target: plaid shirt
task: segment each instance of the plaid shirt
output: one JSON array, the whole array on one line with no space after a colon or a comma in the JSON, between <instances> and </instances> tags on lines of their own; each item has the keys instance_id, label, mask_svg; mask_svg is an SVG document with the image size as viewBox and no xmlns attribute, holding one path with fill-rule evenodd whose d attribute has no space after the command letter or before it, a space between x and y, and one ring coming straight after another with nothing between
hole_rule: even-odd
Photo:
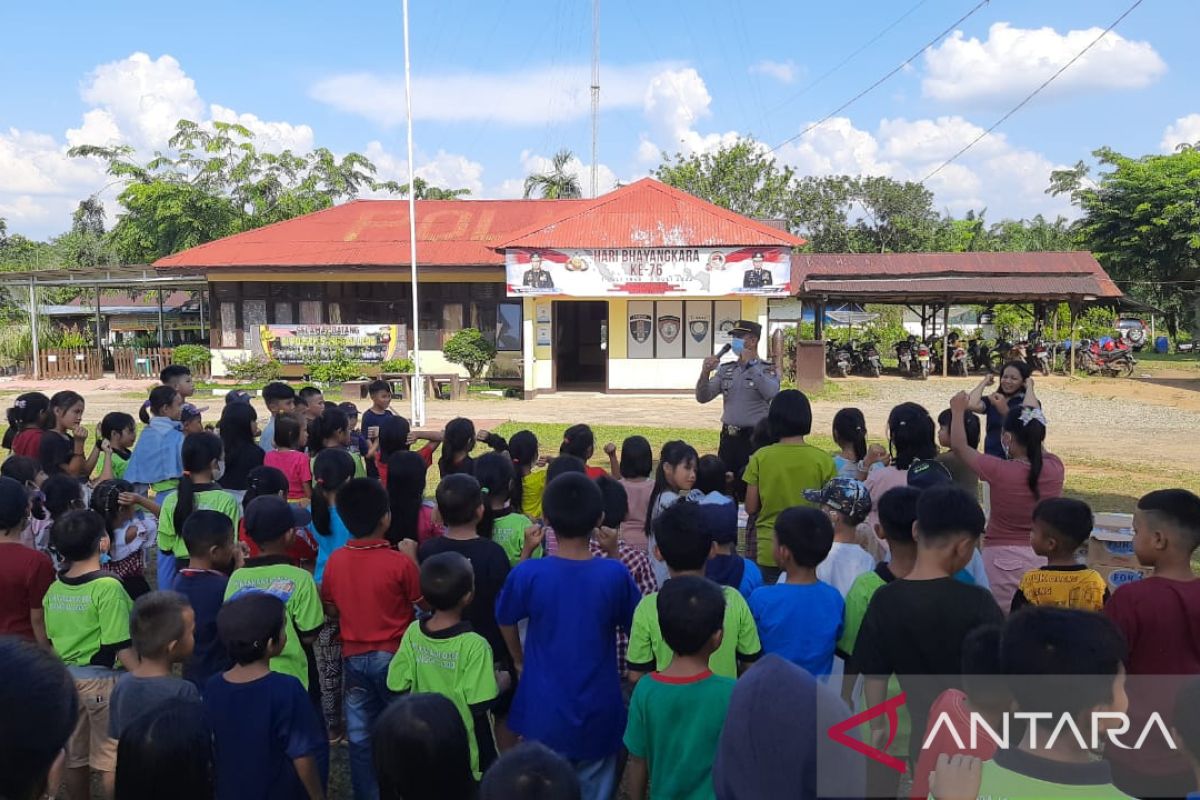
<instances>
[{"instance_id":1,"label":"plaid shirt","mask_svg":"<svg viewBox=\"0 0 1200 800\"><path fill-rule=\"evenodd\" d=\"M653 569L648 554L644 551L633 547L619 540L618 545L618 559L627 569L643 597L658 591ZM626 655L628 644L628 631L617 630L617 651L619 672L623 679L627 673ZM592 539L588 544L593 557L602 558L608 557L604 550Z\"/></svg>"}]
</instances>

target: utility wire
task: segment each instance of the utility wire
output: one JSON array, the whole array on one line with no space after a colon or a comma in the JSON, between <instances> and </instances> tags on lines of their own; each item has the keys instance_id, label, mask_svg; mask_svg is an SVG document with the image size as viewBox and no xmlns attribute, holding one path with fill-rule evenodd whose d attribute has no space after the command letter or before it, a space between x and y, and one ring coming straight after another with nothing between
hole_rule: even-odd
<instances>
[{"instance_id":1,"label":"utility wire","mask_svg":"<svg viewBox=\"0 0 1200 800\"><path fill-rule=\"evenodd\" d=\"M986 137L1041 92L1097 44L1145 0L1137 0L1094 39L1059 69L988 128L982 132L970 142L928 174L919 182L923 184L957 159Z\"/></svg>"},{"instance_id":2,"label":"utility wire","mask_svg":"<svg viewBox=\"0 0 1200 800\"><path fill-rule=\"evenodd\" d=\"M835 73L882 38L926 3L929 0L919 0L915 4L876 34L869 40L845 57L832 67L772 108L771 112L776 111L801 97Z\"/></svg>"},{"instance_id":3,"label":"utility wire","mask_svg":"<svg viewBox=\"0 0 1200 800\"><path fill-rule=\"evenodd\" d=\"M872 91L902 70L923 53L953 31L961 24L989 4L990 0L981 0L976 5L914 53L890 71L816 122L811 124L800 132L777 145L771 148L768 152L774 152L786 145L804 136L811 131L822 125Z\"/></svg>"}]
</instances>

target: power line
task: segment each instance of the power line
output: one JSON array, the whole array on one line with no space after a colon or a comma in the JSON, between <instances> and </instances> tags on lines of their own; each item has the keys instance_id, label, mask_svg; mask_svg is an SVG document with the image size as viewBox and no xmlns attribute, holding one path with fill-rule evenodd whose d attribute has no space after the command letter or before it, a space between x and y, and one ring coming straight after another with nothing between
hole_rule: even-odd
<instances>
[{"instance_id":1,"label":"power line","mask_svg":"<svg viewBox=\"0 0 1200 800\"><path fill-rule=\"evenodd\" d=\"M771 148L768 152L774 152L786 145L800 138L820 126L881 85L902 70L923 53L953 31L961 24L989 4L990 0L981 0L976 5L905 60L883 76L816 122L811 124L799 133Z\"/></svg>"},{"instance_id":2,"label":"power line","mask_svg":"<svg viewBox=\"0 0 1200 800\"><path fill-rule=\"evenodd\" d=\"M845 57L832 67L778 104L772 107L771 111L775 111L798 99L814 88L843 67L882 38L926 3L929 0L919 0L914 5L881 30L869 40Z\"/></svg>"},{"instance_id":3,"label":"power line","mask_svg":"<svg viewBox=\"0 0 1200 800\"><path fill-rule=\"evenodd\" d=\"M1145 1L1137 0L1094 39L1065 64L987 129L982 132L969 143L927 175L919 182L923 184L953 162L986 137L1036 96L1069 68L1098 43L1132 12Z\"/></svg>"}]
</instances>

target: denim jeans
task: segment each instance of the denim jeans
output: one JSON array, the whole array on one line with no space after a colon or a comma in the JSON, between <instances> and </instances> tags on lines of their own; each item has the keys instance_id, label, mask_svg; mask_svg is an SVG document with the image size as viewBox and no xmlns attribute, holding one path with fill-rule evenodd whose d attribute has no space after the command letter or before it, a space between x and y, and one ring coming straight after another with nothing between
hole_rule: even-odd
<instances>
[{"instance_id":1,"label":"denim jeans","mask_svg":"<svg viewBox=\"0 0 1200 800\"><path fill-rule=\"evenodd\" d=\"M617 753L605 758L589 761L569 761L580 782L582 800L611 800L615 795L617 783Z\"/></svg>"},{"instance_id":2,"label":"denim jeans","mask_svg":"<svg viewBox=\"0 0 1200 800\"><path fill-rule=\"evenodd\" d=\"M355 800L378 800L379 792L373 769L370 736L374 723L393 697L386 686L387 671L393 655L389 652L374 651L344 658L344 705L351 771L351 780Z\"/></svg>"}]
</instances>

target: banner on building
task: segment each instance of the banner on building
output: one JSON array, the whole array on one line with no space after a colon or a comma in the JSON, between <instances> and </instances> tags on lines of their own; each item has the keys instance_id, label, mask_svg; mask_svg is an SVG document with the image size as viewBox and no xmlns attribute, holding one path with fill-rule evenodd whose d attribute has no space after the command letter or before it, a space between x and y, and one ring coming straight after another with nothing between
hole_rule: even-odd
<instances>
[{"instance_id":1,"label":"banner on building","mask_svg":"<svg viewBox=\"0 0 1200 800\"><path fill-rule=\"evenodd\" d=\"M677 294L692 297L721 297L739 295L785 297L790 294L791 262L790 249L777 247L715 248L680 248L570 249L510 249L505 251L507 291L509 296L561 296L584 297L667 295Z\"/></svg>"},{"instance_id":2,"label":"banner on building","mask_svg":"<svg viewBox=\"0 0 1200 800\"><path fill-rule=\"evenodd\" d=\"M322 325L259 325L260 342L263 354L284 364L300 364L326 361L338 357L348 357L355 361L374 363L404 357L407 353L404 325Z\"/></svg>"}]
</instances>

